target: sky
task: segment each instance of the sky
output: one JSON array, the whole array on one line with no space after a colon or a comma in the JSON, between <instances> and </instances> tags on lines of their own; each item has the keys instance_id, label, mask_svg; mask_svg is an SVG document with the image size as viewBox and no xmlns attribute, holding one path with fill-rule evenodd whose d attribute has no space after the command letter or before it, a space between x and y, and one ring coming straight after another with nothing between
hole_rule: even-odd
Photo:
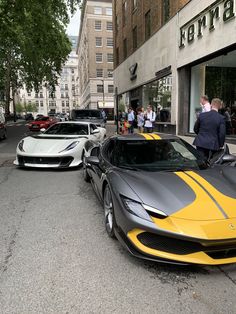
<instances>
[{"instance_id":1,"label":"sky","mask_svg":"<svg viewBox=\"0 0 236 314\"><path fill-rule=\"evenodd\" d=\"M80 10L77 10L77 11L73 17L71 18L70 23L67 28L67 34L70 35L74 36L78 36L79 32L80 18Z\"/></svg>"}]
</instances>

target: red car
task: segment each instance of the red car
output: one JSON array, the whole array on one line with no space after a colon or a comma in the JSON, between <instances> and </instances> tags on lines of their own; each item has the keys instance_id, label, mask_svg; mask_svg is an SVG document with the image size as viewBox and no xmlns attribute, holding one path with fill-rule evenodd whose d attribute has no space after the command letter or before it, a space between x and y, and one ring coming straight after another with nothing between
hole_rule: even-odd
<instances>
[{"instance_id":1,"label":"red car","mask_svg":"<svg viewBox=\"0 0 236 314\"><path fill-rule=\"evenodd\" d=\"M42 117L36 118L36 120L32 122L31 121L28 125L30 131L40 131L40 129L45 129L49 128L49 127L57 122L58 121L48 116L44 116Z\"/></svg>"}]
</instances>

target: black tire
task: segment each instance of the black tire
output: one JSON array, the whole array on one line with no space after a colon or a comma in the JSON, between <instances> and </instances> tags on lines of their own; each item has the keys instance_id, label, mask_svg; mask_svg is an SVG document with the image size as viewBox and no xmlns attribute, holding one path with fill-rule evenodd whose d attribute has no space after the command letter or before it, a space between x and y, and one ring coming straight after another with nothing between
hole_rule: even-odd
<instances>
[{"instance_id":1,"label":"black tire","mask_svg":"<svg viewBox=\"0 0 236 314\"><path fill-rule=\"evenodd\" d=\"M114 213L114 209L111 192L109 187L110 186L106 185L104 192L103 202L104 206L105 226L107 233L111 238L115 238L115 229L116 223Z\"/></svg>"},{"instance_id":2,"label":"black tire","mask_svg":"<svg viewBox=\"0 0 236 314\"><path fill-rule=\"evenodd\" d=\"M88 173L87 168L85 164L85 153L83 152L82 156L82 160L83 164L82 162L83 175L84 181L89 183L90 181L90 177Z\"/></svg>"}]
</instances>

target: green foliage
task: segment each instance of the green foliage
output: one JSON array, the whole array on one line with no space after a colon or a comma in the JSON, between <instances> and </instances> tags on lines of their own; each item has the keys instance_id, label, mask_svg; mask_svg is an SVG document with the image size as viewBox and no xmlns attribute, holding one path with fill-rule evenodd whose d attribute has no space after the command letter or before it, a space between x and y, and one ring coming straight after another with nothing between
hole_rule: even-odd
<instances>
[{"instance_id":1,"label":"green foliage","mask_svg":"<svg viewBox=\"0 0 236 314\"><path fill-rule=\"evenodd\" d=\"M126 108L125 109L125 105L122 99L119 101L118 107L118 111L123 112L125 112Z\"/></svg>"},{"instance_id":2,"label":"green foliage","mask_svg":"<svg viewBox=\"0 0 236 314\"><path fill-rule=\"evenodd\" d=\"M25 111L25 109L24 104L18 103L15 105L16 113L21 113Z\"/></svg>"},{"instance_id":3,"label":"green foliage","mask_svg":"<svg viewBox=\"0 0 236 314\"><path fill-rule=\"evenodd\" d=\"M37 107L35 103L28 103L30 104L25 104L25 112L36 112L37 111Z\"/></svg>"},{"instance_id":4,"label":"green foliage","mask_svg":"<svg viewBox=\"0 0 236 314\"><path fill-rule=\"evenodd\" d=\"M10 90L14 94L17 88L22 86L24 82L29 90L33 88L38 91L42 82L47 82L51 86L55 86L63 64L66 60L71 48L71 44L65 32L69 19L69 10L73 15L81 0L0 0L0 90L4 90L6 102L9 104L10 100Z\"/></svg>"}]
</instances>

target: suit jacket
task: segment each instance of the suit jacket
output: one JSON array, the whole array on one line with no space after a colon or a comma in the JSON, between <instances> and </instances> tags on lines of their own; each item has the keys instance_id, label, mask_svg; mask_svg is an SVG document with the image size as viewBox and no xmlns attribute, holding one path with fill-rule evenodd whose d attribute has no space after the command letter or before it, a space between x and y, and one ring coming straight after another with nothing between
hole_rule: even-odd
<instances>
[{"instance_id":1,"label":"suit jacket","mask_svg":"<svg viewBox=\"0 0 236 314\"><path fill-rule=\"evenodd\" d=\"M216 111L215 110L211 110L211 111L203 113L200 114L196 122L194 127L194 131L197 135L193 143L195 146L211 150L215 150L216 151L218 150L224 145L226 130L224 117Z\"/></svg>"}]
</instances>

